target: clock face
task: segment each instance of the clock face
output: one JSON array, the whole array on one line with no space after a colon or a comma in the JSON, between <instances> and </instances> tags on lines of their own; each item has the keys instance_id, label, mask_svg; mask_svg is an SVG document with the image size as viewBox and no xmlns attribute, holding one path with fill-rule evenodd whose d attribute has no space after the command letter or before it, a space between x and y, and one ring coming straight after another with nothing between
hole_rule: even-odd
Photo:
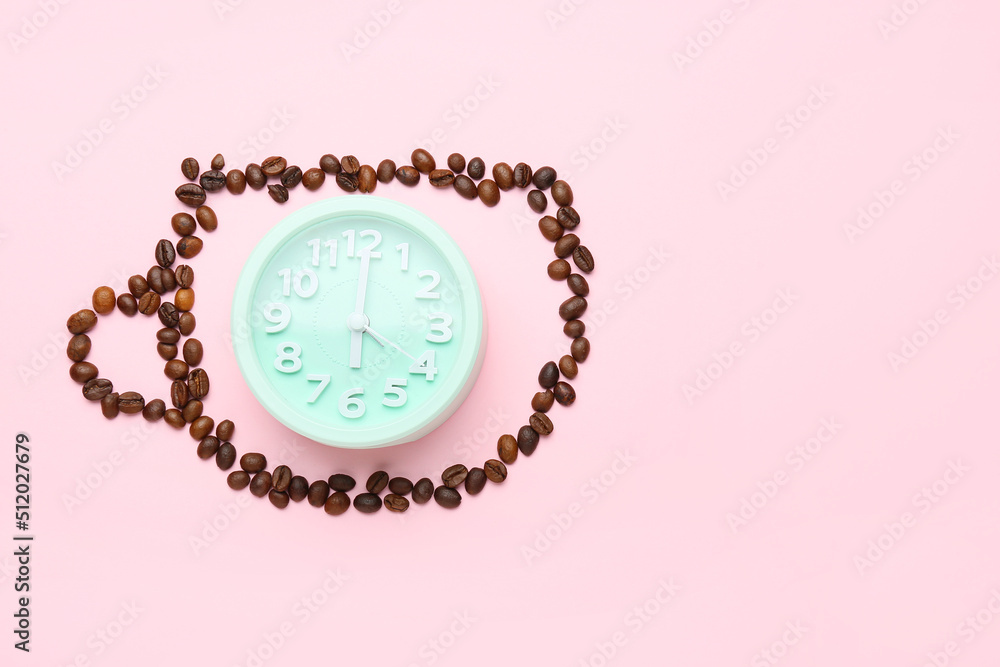
<instances>
[{"instance_id":1,"label":"clock face","mask_svg":"<svg viewBox=\"0 0 1000 667\"><path fill-rule=\"evenodd\" d=\"M305 207L280 223L255 249L240 278L234 303L233 342L242 373L259 401L285 425L319 442L353 448L377 447L409 441L427 434L450 416L468 394L478 374L485 348L483 312L478 287L467 261L452 239L435 223L412 208L382 198L345 196Z\"/></svg>"}]
</instances>

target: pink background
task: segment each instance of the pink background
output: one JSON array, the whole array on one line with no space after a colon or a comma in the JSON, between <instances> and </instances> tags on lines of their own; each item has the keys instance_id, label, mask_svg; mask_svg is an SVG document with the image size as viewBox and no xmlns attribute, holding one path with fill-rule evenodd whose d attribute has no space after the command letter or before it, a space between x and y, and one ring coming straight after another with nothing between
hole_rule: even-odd
<instances>
[{"instance_id":1,"label":"pink background","mask_svg":"<svg viewBox=\"0 0 1000 667\"><path fill-rule=\"evenodd\" d=\"M134 3L16 0L5 5L4 208L0 236L4 313L2 399L7 458L0 497L13 513L13 436L23 430L32 438L32 653L14 651L8 630L3 664L62 665L287 665L322 660L351 665L579 664L986 665L1000 653L1000 457L996 437L1000 281L993 279L999 237L993 208L1000 140L996 3L894 2L504 2L484 7L460 2L214 2ZM433 504L403 514L328 516L304 503L284 510L229 489L216 465L198 460L189 436L133 417L106 422L67 377L64 321L102 283L121 289L128 275L147 272L157 238L168 237L182 157L224 154L231 168L278 153L307 168L325 152L404 162L417 142L430 138L439 163L450 153L555 167L573 182L583 238L597 256L587 321L594 350L576 381L577 404L551 411L556 431L507 478L450 513ZM481 466L501 434L525 424L539 366L566 348L555 309L567 292L543 273L551 254L521 198L506 194L495 210L428 187L379 186L378 191L430 213L458 240L478 273L491 318L489 350L479 384L453 420L418 444L355 454L308 443L270 418L245 388L226 342L230 297L243 260L268 228L297 206L342 193L330 182L317 194L298 188L283 208L260 192L211 199L222 223L195 260L198 327L213 385L206 412L238 423L235 443L316 480L341 469L362 478L378 467L416 479L455 462ZM115 314L98 324L91 358L120 390L166 395L152 321ZM0 604L9 627L15 603L13 547L0 556ZM875 216L856 227L859 207Z\"/></svg>"}]
</instances>

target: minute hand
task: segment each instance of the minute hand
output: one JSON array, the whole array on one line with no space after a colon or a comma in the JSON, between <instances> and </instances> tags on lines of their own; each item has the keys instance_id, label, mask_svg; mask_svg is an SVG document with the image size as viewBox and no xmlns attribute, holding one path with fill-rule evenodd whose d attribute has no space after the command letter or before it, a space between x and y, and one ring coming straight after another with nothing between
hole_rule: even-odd
<instances>
[{"instance_id":1,"label":"minute hand","mask_svg":"<svg viewBox=\"0 0 1000 667\"><path fill-rule=\"evenodd\" d=\"M360 323L368 321L364 314L368 276L371 258L370 251L362 251L361 260L362 260L359 274L355 308L352 314ZM350 356L350 368L360 368L364 328L351 325L352 330Z\"/></svg>"}]
</instances>

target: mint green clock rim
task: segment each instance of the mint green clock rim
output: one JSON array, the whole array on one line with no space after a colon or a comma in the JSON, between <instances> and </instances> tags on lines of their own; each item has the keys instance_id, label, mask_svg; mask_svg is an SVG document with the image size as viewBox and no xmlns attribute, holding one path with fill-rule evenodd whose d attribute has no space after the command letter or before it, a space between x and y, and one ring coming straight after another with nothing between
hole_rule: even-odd
<instances>
[{"instance_id":1,"label":"mint green clock rim","mask_svg":"<svg viewBox=\"0 0 1000 667\"><path fill-rule=\"evenodd\" d=\"M255 398L275 419L303 436L321 443L347 449L369 449L405 443L427 435L454 413L472 390L485 356L487 332L485 311L478 283L467 259L451 236L428 216L418 210L394 200L369 195L363 198L346 195L335 197L305 206L288 215L266 233L251 252L238 278L231 313L231 332L234 353L241 372ZM254 295L262 270L280 248L298 232L314 224L336 218L356 215L372 217L403 226L430 243L451 266L459 283L464 314L468 314L455 368L435 395L427 404L398 422L372 427L336 428L302 415L288 407L284 399L272 386L258 360L249 329L241 330L241 323L250 323Z\"/></svg>"}]
</instances>

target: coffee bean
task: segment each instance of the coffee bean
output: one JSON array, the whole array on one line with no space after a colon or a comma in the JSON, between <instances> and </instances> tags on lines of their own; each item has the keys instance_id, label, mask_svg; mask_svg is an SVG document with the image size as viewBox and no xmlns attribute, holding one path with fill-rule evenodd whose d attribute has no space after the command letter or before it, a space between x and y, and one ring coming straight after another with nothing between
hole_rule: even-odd
<instances>
[{"instance_id":1,"label":"coffee bean","mask_svg":"<svg viewBox=\"0 0 1000 667\"><path fill-rule=\"evenodd\" d=\"M202 401L195 399L189 399L185 406L182 408L182 413L185 423L192 424L201 417L204 409L204 405Z\"/></svg>"},{"instance_id":2,"label":"coffee bean","mask_svg":"<svg viewBox=\"0 0 1000 667\"><path fill-rule=\"evenodd\" d=\"M409 500L397 494L389 493L384 500L384 504L387 509L393 512L405 512L409 506Z\"/></svg>"},{"instance_id":3,"label":"coffee bean","mask_svg":"<svg viewBox=\"0 0 1000 667\"><path fill-rule=\"evenodd\" d=\"M553 431L553 425L549 417L545 414L541 412L534 412L529 418L529 424L533 430L542 436L550 435Z\"/></svg>"},{"instance_id":4,"label":"coffee bean","mask_svg":"<svg viewBox=\"0 0 1000 667\"><path fill-rule=\"evenodd\" d=\"M179 429L187 425L180 410L172 408L165 411L164 417L164 421L172 427L176 429Z\"/></svg>"},{"instance_id":5,"label":"coffee bean","mask_svg":"<svg viewBox=\"0 0 1000 667\"><path fill-rule=\"evenodd\" d=\"M219 170L223 169L225 165L225 161L224 157L220 154L216 154L213 158L210 164L213 169Z\"/></svg>"},{"instance_id":6,"label":"coffee bean","mask_svg":"<svg viewBox=\"0 0 1000 667\"><path fill-rule=\"evenodd\" d=\"M197 208L195 212L196 222L207 232L211 232L217 229L218 225L218 219L213 209L206 205Z\"/></svg>"},{"instance_id":7,"label":"coffee bean","mask_svg":"<svg viewBox=\"0 0 1000 667\"><path fill-rule=\"evenodd\" d=\"M283 509L287 507L289 503L289 497L287 493L282 492L272 489L268 493L268 498L272 505L279 509Z\"/></svg>"},{"instance_id":8,"label":"coffee bean","mask_svg":"<svg viewBox=\"0 0 1000 667\"><path fill-rule=\"evenodd\" d=\"M138 304L135 298L130 294L120 294L117 299L117 307L124 315L131 317L137 314L138 310Z\"/></svg>"},{"instance_id":9,"label":"coffee bean","mask_svg":"<svg viewBox=\"0 0 1000 667\"><path fill-rule=\"evenodd\" d=\"M91 339L85 334L77 334L71 338L67 346L67 357L72 361L77 362L81 362L85 360L90 351L92 346Z\"/></svg>"},{"instance_id":10,"label":"coffee bean","mask_svg":"<svg viewBox=\"0 0 1000 667\"><path fill-rule=\"evenodd\" d=\"M215 456L217 467L222 470L229 470L235 464L237 453L235 446L230 442L226 441L221 443Z\"/></svg>"},{"instance_id":11,"label":"coffee bean","mask_svg":"<svg viewBox=\"0 0 1000 667\"><path fill-rule=\"evenodd\" d=\"M388 487L391 493L398 495L404 496L410 493L413 488L413 483L408 479L404 477L395 477L389 480Z\"/></svg>"},{"instance_id":12,"label":"coffee bean","mask_svg":"<svg viewBox=\"0 0 1000 667\"><path fill-rule=\"evenodd\" d=\"M209 377L206 371L201 368L197 368L192 371L188 380L189 391L192 397L199 399L204 398L209 392Z\"/></svg>"},{"instance_id":13,"label":"coffee bean","mask_svg":"<svg viewBox=\"0 0 1000 667\"><path fill-rule=\"evenodd\" d=\"M497 459L488 459L484 465L484 471L487 479L495 483L501 483L506 479L508 472L505 464Z\"/></svg>"},{"instance_id":14,"label":"coffee bean","mask_svg":"<svg viewBox=\"0 0 1000 667\"><path fill-rule=\"evenodd\" d=\"M138 311L145 315L150 316L157 312L161 305L161 300L160 295L155 292L147 292L142 295L138 302Z\"/></svg>"},{"instance_id":15,"label":"coffee bean","mask_svg":"<svg viewBox=\"0 0 1000 667\"><path fill-rule=\"evenodd\" d=\"M320 169L327 174L335 174L340 173L342 169L340 161L333 154L325 154L320 158L319 163Z\"/></svg>"},{"instance_id":16,"label":"coffee bean","mask_svg":"<svg viewBox=\"0 0 1000 667\"><path fill-rule=\"evenodd\" d=\"M186 265L179 265L174 272L176 283L182 288L189 288L193 285L194 277L194 271L190 266L185 264Z\"/></svg>"},{"instance_id":17,"label":"coffee bean","mask_svg":"<svg viewBox=\"0 0 1000 667\"><path fill-rule=\"evenodd\" d=\"M160 322L166 327L176 327L179 323L180 312L172 302L163 302L156 311ZM157 294L157 299L159 298Z\"/></svg>"},{"instance_id":18,"label":"coffee bean","mask_svg":"<svg viewBox=\"0 0 1000 667\"><path fill-rule=\"evenodd\" d=\"M185 312L192 310L195 302L195 294L193 289L187 288L179 289L174 298L174 304L178 311Z\"/></svg>"},{"instance_id":19,"label":"coffee bean","mask_svg":"<svg viewBox=\"0 0 1000 667\"><path fill-rule=\"evenodd\" d=\"M438 188L445 188L453 185L455 179L455 175L451 170L445 169L433 169L429 175L429 180L432 186Z\"/></svg>"},{"instance_id":20,"label":"coffee bean","mask_svg":"<svg viewBox=\"0 0 1000 667\"><path fill-rule=\"evenodd\" d=\"M115 293L110 287L102 286L95 289L92 298L93 309L99 314L107 314L113 311L115 307Z\"/></svg>"},{"instance_id":21,"label":"coffee bean","mask_svg":"<svg viewBox=\"0 0 1000 667\"><path fill-rule=\"evenodd\" d=\"M570 274L567 279L567 284L571 291L578 296L585 297L589 295L589 285L585 278L579 274Z\"/></svg>"},{"instance_id":22,"label":"coffee bean","mask_svg":"<svg viewBox=\"0 0 1000 667\"><path fill-rule=\"evenodd\" d=\"M137 392L129 391L121 394L118 398L118 407L121 412L127 414L135 414L141 412L145 406L145 401L143 396Z\"/></svg>"},{"instance_id":23,"label":"coffee bean","mask_svg":"<svg viewBox=\"0 0 1000 667\"><path fill-rule=\"evenodd\" d=\"M241 490L247 487L250 483L250 475L244 471L240 470L241 471L234 471L227 476L227 485L234 490Z\"/></svg>"},{"instance_id":24,"label":"coffee bean","mask_svg":"<svg viewBox=\"0 0 1000 667\"><path fill-rule=\"evenodd\" d=\"M573 258L574 262L580 270L586 273L590 273L594 268L594 259L589 249L585 246L581 245L573 251Z\"/></svg>"},{"instance_id":25,"label":"coffee bean","mask_svg":"<svg viewBox=\"0 0 1000 667\"><path fill-rule=\"evenodd\" d=\"M98 376L98 368L92 363L84 361L75 363L71 365L69 373L72 380L78 383L83 384Z\"/></svg>"},{"instance_id":26,"label":"coffee bean","mask_svg":"<svg viewBox=\"0 0 1000 667\"><path fill-rule=\"evenodd\" d=\"M276 467L272 473L272 485L274 489L280 492L284 492L288 490L292 477L292 470L286 465L280 465Z\"/></svg>"},{"instance_id":27,"label":"coffee bean","mask_svg":"<svg viewBox=\"0 0 1000 667\"><path fill-rule=\"evenodd\" d=\"M570 206L573 202L573 193L569 184L563 180L555 180L551 187L551 195L555 203L561 207Z\"/></svg>"},{"instance_id":28,"label":"coffee bean","mask_svg":"<svg viewBox=\"0 0 1000 667\"><path fill-rule=\"evenodd\" d=\"M329 486L336 491L351 491L356 485L354 478L346 474L338 473L330 476L328 480Z\"/></svg>"},{"instance_id":29,"label":"coffee bean","mask_svg":"<svg viewBox=\"0 0 1000 667\"><path fill-rule=\"evenodd\" d=\"M337 516L343 514L350 508L351 504L349 496L345 492L338 491L330 495L331 496L325 501L324 510L328 515Z\"/></svg>"},{"instance_id":30,"label":"coffee bean","mask_svg":"<svg viewBox=\"0 0 1000 667\"><path fill-rule=\"evenodd\" d=\"M277 156L270 156L262 161L260 166L263 173L268 176L279 176L287 167L287 162L283 157Z\"/></svg>"},{"instance_id":31,"label":"coffee bean","mask_svg":"<svg viewBox=\"0 0 1000 667\"><path fill-rule=\"evenodd\" d=\"M147 273L146 278L147 283L150 289L160 295L164 294L168 291L164 285L163 280L163 268L157 265L152 265Z\"/></svg>"},{"instance_id":32,"label":"coffee bean","mask_svg":"<svg viewBox=\"0 0 1000 667\"><path fill-rule=\"evenodd\" d=\"M572 320L564 324L563 330L566 335L572 338L576 338L580 336L584 335L586 327L584 322L580 320Z\"/></svg>"},{"instance_id":33,"label":"coffee bean","mask_svg":"<svg viewBox=\"0 0 1000 667\"><path fill-rule=\"evenodd\" d=\"M455 464L443 470L442 479L446 487L455 488L464 481L468 473L468 469L462 464Z\"/></svg>"},{"instance_id":34,"label":"coffee bean","mask_svg":"<svg viewBox=\"0 0 1000 667\"><path fill-rule=\"evenodd\" d=\"M556 217L558 221L565 229L570 230L574 229L580 224L580 216L572 206L564 206L558 209Z\"/></svg>"},{"instance_id":35,"label":"coffee bean","mask_svg":"<svg viewBox=\"0 0 1000 667\"><path fill-rule=\"evenodd\" d=\"M465 480L465 489L468 494L472 495L476 495L482 491L486 484L487 479L484 468L474 467L469 470L468 475Z\"/></svg>"},{"instance_id":36,"label":"coffee bean","mask_svg":"<svg viewBox=\"0 0 1000 667\"><path fill-rule=\"evenodd\" d=\"M559 367L563 376L568 379L574 379L578 373L578 366L576 361L571 355L565 355L559 359Z\"/></svg>"},{"instance_id":37,"label":"coffee bean","mask_svg":"<svg viewBox=\"0 0 1000 667\"><path fill-rule=\"evenodd\" d=\"M468 162L467 169L468 175L474 180L478 180L482 179L486 172L486 166L484 161L478 157L474 157Z\"/></svg>"},{"instance_id":38,"label":"coffee bean","mask_svg":"<svg viewBox=\"0 0 1000 667\"><path fill-rule=\"evenodd\" d=\"M97 315L93 310L87 309L82 309L70 316L67 321L67 327L70 333L74 334L83 334L93 329L97 322Z\"/></svg>"},{"instance_id":39,"label":"coffee bean","mask_svg":"<svg viewBox=\"0 0 1000 667\"><path fill-rule=\"evenodd\" d=\"M346 155L341 160L341 165L342 173L344 173L357 176L360 172L361 164L359 160L353 155Z\"/></svg>"},{"instance_id":40,"label":"coffee bean","mask_svg":"<svg viewBox=\"0 0 1000 667\"><path fill-rule=\"evenodd\" d=\"M278 184L273 185L268 185L267 187L269 195L274 201L280 204L287 202L289 197L287 188L285 186Z\"/></svg>"},{"instance_id":41,"label":"coffee bean","mask_svg":"<svg viewBox=\"0 0 1000 667\"><path fill-rule=\"evenodd\" d=\"M572 404L576 398L575 392L571 385L565 382L559 382L553 389L555 399L560 405L567 406Z\"/></svg>"},{"instance_id":42,"label":"coffee bean","mask_svg":"<svg viewBox=\"0 0 1000 667\"><path fill-rule=\"evenodd\" d=\"M302 181L303 175L301 168L295 165L293 165L286 168L280 175L280 180L282 185L289 189L296 187Z\"/></svg>"},{"instance_id":43,"label":"coffee bean","mask_svg":"<svg viewBox=\"0 0 1000 667\"><path fill-rule=\"evenodd\" d=\"M217 425L216 434L221 440L231 440L234 434L235 428L234 422L228 419L222 421Z\"/></svg>"},{"instance_id":44,"label":"coffee bean","mask_svg":"<svg viewBox=\"0 0 1000 667\"><path fill-rule=\"evenodd\" d=\"M412 501L418 504L424 504L430 500L434 493L434 484L430 479L425 477L417 481L414 485L412 492Z\"/></svg>"},{"instance_id":45,"label":"coffee bean","mask_svg":"<svg viewBox=\"0 0 1000 667\"><path fill-rule=\"evenodd\" d=\"M266 185L268 177L263 171L259 165L255 163L251 163L246 166L245 174L247 185L254 190L260 190Z\"/></svg>"},{"instance_id":46,"label":"coffee bean","mask_svg":"<svg viewBox=\"0 0 1000 667\"><path fill-rule=\"evenodd\" d=\"M552 167L544 166L533 173L532 182L538 189L543 190L548 188L557 180L557 173Z\"/></svg>"},{"instance_id":47,"label":"coffee bean","mask_svg":"<svg viewBox=\"0 0 1000 667\"><path fill-rule=\"evenodd\" d=\"M156 337L159 342L170 344L176 344L180 339L180 334L176 329L164 327L158 330L156 334Z\"/></svg>"},{"instance_id":48,"label":"coffee bean","mask_svg":"<svg viewBox=\"0 0 1000 667\"><path fill-rule=\"evenodd\" d=\"M410 166L401 166L396 170L395 175L398 181L405 186L414 186L420 181L420 173L414 168Z\"/></svg>"},{"instance_id":49,"label":"coffee bean","mask_svg":"<svg viewBox=\"0 0 1000 667\"><path fill-rule=\"evenodd\" d=\"M375 170L368 164L362 165L358 174L358 190L363 193L371 193L376 189L378 182L377 176Z\"/></svg>"},{"instance_id":50,"label":"coffee bean","mask_svg":"<svg viewBox=\"0 0 1000 667\"><path fill-rule=\"evenodd\" d=\"M346 192L353 192L357 191L359 184L357 175L343 171L336 175L336 182L339 187Z\"/></svg>"},{"instance_id":51,"label":"coffee bean","mask_svg":"<svg viewBox=\"0 0 1000 667\"><path fill-rule=\"evenodd\" d=\"M177 380L186 378L189 370L188 366L185 362L175 359L167 362L164 367L164 372L167 377L173 380Z\"/></svg>"},{"instance_id":52,"label":"coffee bean","mask_svg":"<svg viewBox=\"0 0 1000 667\"><path fill-rule=\"evenodd\" d=\"M308 490L307 497L309 504L315 507L323 507L328 498L330 493L329 484L325 481L321 480L317 480L310 485Z\"/></svg>"},{"instance_id":53,"label":"coffee bean","mask_svg":"<svg viewBox=\"0 0 1000 667\"><path fill-rule=\"evenodd\" d=\"M563 259L556 259L549 263L547 269L547 273L550 278L554 280L565 280L570 275L572 270L570 264Z\"/></svg>"},{"instance_id":54,"label":"coffee bean","mask_svg":"<svg viewBox=\"0 0 1000 667\"><path fill-rule=\"evenodd\" d=\"M175 195L181 202L193 208L195 208L205 203L206 197L205 190L199 185L192 183L187 183L176 188Z\"/></svg>"},{"instance_id":55,"label":"coffee bean","mask_svg":"<svg viewBox=\"0 0 1000 667\"><path fill-rule=\"evenodd\" d=\"M250 482L250 490L251 494L257 497L264 497L270 491L271 485L271 475L267 470L263 470L254 474Z\"/></svg>"},{"instance_id":56,"label":"coffee bean","mask_svg":"<svg viewBox=\"0 0 1000 667\"><path fill-rule=\"evenodd\" d=\"M577 296L573 296L562 303L559 308L559 315L565 320L570 320L579 318L587 309L587 301L583 297Z\"/></svg>"},{"instance_id":57,"label":"coffee bean","mask_svg":"<svg viewBox=\"0 0 1000 667\"><path fill-rule=\"evenodd\" d=\"M492 170L493 179L501 190L507 191L514 188L513 171L509 164L502 162L495 164Z\"/></svg>"},{"instance_id":58,"label":"coffee bean","mask_svg":"<svg viewBox=\"0 0 1000 667\"><path fill-rule=\"evenodd\" d=\"M366 483L366 488L368 492L378 494L387 486L389 479L388 474L384 471L376 471L370 475Z\"/></svg>"},{"instance_id":59,"label":"coffee bean","mask_svg":"<svg viewBox=\"0 0 1000 667\"><path fill-rule=\"evenodd\" d=\"M177 242L176 247L177 254L186 259L190 259L196 256L201 250L203 246L203 242L198 236L184 236Z\"/></svg>"},{"instance_id":60,"label":"coffee bean","mask_svg":"<svg viewBox=\"0 0 1000 667\"><path fill-rule=\"evenodd\" d=\"M517 445L520 452L526 456L530 456L535 450L539 442L539 434L529 425L524 425L519 429L517 437Z\"/></svg>"},{"instance_id":61,"label":"coffee bean","mask_svg":"<svg viewBox=\"0 0 1000 667\"><path fill-rule=\"evenodd\" d=\"M466 161L463 155L459 153L451 153L447 160L448 167L456 174L460 174L465 169Z\"/></svg>"},{"instance_id":62,"label":"coffee bean","mask_svg":"<svg viewBox=\"0 0 1000 667\"><path fill-rule=\"evenodd\" d=\"M554 400L554 396L551 390L548 389L542 392L537 392L533 397L531 401L531 406L534 411L545 413L552 407Z\"/></svg>"},{"instance_id":63,"label":"coffee bean","mask_svg":"<svg viewBox=\"0 0 1000 667\"><path fill-rule=\"evenodd\" d=\"M310 168L303 173L302 180L302 184L307 190L314 191L319 189L324 184L326 177L325 172L318 168Z\"/></svg>"},{"instance_id":64,"label":"coffee bean","mask_svg":"<svg viewBox=\"0 0 1000 667\"><path fill-rule=\"evenodd\" d=\"M215 192L224 188L226 183L226 177L224 172L212 169L203 173L198 182L206 192Z\"/></svg>"},{"instance_id":65,"label":"coffee bean","mask_svg":"<svg viewBox=\"0 0 1000 667\"><path fill-rule=\"evenodd\" d=\"M434 491L434 500L442 507L449 509L457 508L461 503L462 498L460 493L453 488L445 486L438 486Z\"/></svg>"},{"instance_id":66,"label":"coffee bean","mask_svg":"<svg viewBox=\"0 0 1000 667\"><path fill-rule=\"evenodd\" d=\"M196 452L198 457L203 460L215 457L219 449L221 442L214 436L205 436L199 443Z\"/></svg>"},{"instance_id":67,"label":"coffee bean","mask_svg":"<svg viewBox=\"0 0 1000 667\"><path fill-rule=\"evenodd\" d=\"M477 189L479 198L486 206L491 207L496 206L500 199L500 193L499 189L494 181L490 179L483 179L478 185Z\"/></svg>"},{"instance_id":68,"label":"coffee bean","mask_svg":"<svg viewBox=\"0 0 1000 667\"><path fill-rule=\"evenodd\" d=\"M382 507L382 499L377 495L373 493L362 493L355 496L353 503L354 507L359 511L363 513L370 514L379 511Z\"/></svg>"},{"instance_id":69,"label":"coffee bean","mask_svg":"<svg viewBox=\"0 0 1000 667\"><path fill-rule=\"evenodd\" d=\"M211 417L203 415L194 420L189 427L189 433L193 439L198 440L204 438L211 433L215 426L214 421Z\"/></svg>"},{"instance_id":70,"label":"coffee bean","mask_svg":"<svg viewBox=\"0 0 1000 667\"><path fill-rule=\"evenodd\" d=\"M474 181L464 174L460 174L455 177L453 186L460 196L468 200L476 199L478 196L478 189Z\"/></svg>"},{"instance_id":71,"label":"coffee bean","mask_svg":"<svg viewBox=\"0 0 1000 667\"><path fill-rule=\"evenodd\" d=\"M245 191L247 184L247 180L243 172L238 169L233 169L226 173L226 189L232 194L237 195L241 194Z\"/></svg>"},{"instance_id":72,"label":"coffee bean","mask_svg":"<svg viewBox=\"0 0 1000 667\"><path fill-rule=\"evenodd\" d=\"M131 276L128 280L128 288L130 293L137 299L138 299L149 291L149 285L145 278L138 274Z\"/></svg>"},{"instance_id":73,"label":"coffee bean","mask_svg":"<svg viewBox=\"0 0 1000 667\"><path fill-rule=\"evenodd\" d=\"M513 169L513 184L522 189L527 187L531 184L532 178L532 170L530 166L523 162L519 162Z\"/></svg>"},{"instance_id":74,"label":"coffee bean","mask_svg":"<svg viewBox=\"0 0 1000 667\"><path fill-rule=\"evenodd\" d=\"M183 345L183 356L185 361L191 366L199 366L203 357L203 347L199 340L195 338L188 338Z\"/></svg>"},{"instance_id":75,"label":"coffee bean","mask_svg":"<svg viewBox=\"0 0 1000 667\"><path fill-rule=\"evenodd\" d=\"M544 212L547 206L547 200L545 194L540 190L531 190L527 196L527 202L532 211L539 213Z\"/></svg>"},{"instance_id":76,"label":"coffee bean","mask_svg":"<svg viewBox=\"0 0 1000 667\"><path fill-rule=\"evenodd\" d=\"M166 410L165 404L162 399L154 399L146 404L142 411L143 418L151 422L155 422L163 418Z\"/></svg>"},{"instance_id":77,"label":"coffee bean","mask_svg":"<svg viewBox=\"0 0 1000 667\"><path fill-rule=\"evenodd\" d=\"M562 237L564 229L555 218L546 215L539 219L539 229L544 238L550 241L556 241Z\"/></svg>"},{"instance_id":78,"label":"coffee bean","mask_svg":"<svg viewBox=\"0 0 1000 667\"><path fill-rule=\"evenodd\" d=\"M94 401L102 399L113 391L113 386L110 380L102 378L94 378L86 381L82 389L82 393L87 400ZM79 362L83 364L88 362Z\"/></svg>"},{"instance_id":79,"label":"coffee bean","mask_svg":"<svg viewBox=\"0 0 1000 667\"><path fill-rule=\"evenodd\" d=\"M240 459L240 465L243 470L251 474L259 472L265 469L267 465L266 457L262 454L258 453L245 453Z\"/></svg>"},{"instance_id":80,"label":"coffee bean","mask_svg":"<svg viewBox=\"0 0 1000 667\"><path fill-rule=\"evenodd\" d=\"M585 361L589 355L590 349L590 344L588 339L581 336L574 339L570 347L571 355L577 362L581 363Z\"/></svg>"},{"instance_id":81,"label":"coffee bean","mask_svg":"<svg viewBox=\"0 0 1000 667\"><path fill-rule=\"evenodd\" d=\"M544 388L550 388L555 385L559 378L559 374L558 367L554 361L549 361L544 364L538 375L538 383Z\"/></svg>"},{"instance_id":82,"label":"coffee bean","mask_svg":"<svg viewBox=\"0 0 1000 667\"><path fill-rule=\"evenodd\" d=\"M288 492L289 498L296 503L300 502L306 498L308 494L309 483L305 477L298 475L292 477L289 485Z\"/></svg>"},{"instance_id":83,"label":"coffee bean","mask_svg":"<svg viewBox=\"0 0 1000 667\"><path fill-rule=\"evenodd\" d=\"M187 336L192 334L195 328L196 321L192 312L182 312L178 322L178 328L181 334Z\"/></svg>"},{"instance_id":84,"label":"coffee bean","mask_svg":"<svg viewBox=\"0 0 1000 667\"><path fill-rule=\"evenodd\" d=\"M171 383L170 394L170 399L172 404L175 408L182 409L186 406L190 399L190 396L186 382L182 380L176 380Z\"/></svg>"},{"instance_id":85,"label":"coffee bean","mask_svg":"<svg viewBox=\"0 0 1000 667\"><path fill-rule=\"evenodd\" d=\"M428 174L437 167L434 159L429 152L421 148L417 148L411 154L411 164L420 172L424 174Z\"/></svg>"},{"instance_id":86,"label":"coffee bean","mask_svg":"<svg viewBox=\"0 0 1000 667\"><path fill-rule=\"evenodd\" d=\"M571 233L563 235L554 245L554 251L557 257L564 258L572 254L575 249L579 246L580 240L577 235Z\"/></svg>"},{"instance_id":87,"label":"coffee bean","mask_svg":"<svg viewBox=\"0 0 1000 667\"><path fill-rule=\"evenodd\" d=\"M176 233L181 236L190 235L196 231L196 220L191 214L181 212L183 213L176 213L171 219L171 226Z\"/></svg>"},{"instance_id":88,"label":"coffee bean","mask_svg":"<svg viewBox=\"0 0 1000 667\"><path fill-rule=\"evenodd\" d=\"M181 171L184 177L191 181L195 180L200 172L200 167L198 161L192 157L188 157L183 160L181 164Z\"/></svg>"},{"instance_id":89,"label":"coffee bean","mask_svg":"<svg viewBox=\"0 0 1000 667\"><path fill-rule=\"evenodd\" d=\"M118 398L119 396L117 392L112 392L100 399L100 404L103 416L108 419L114 419L119 413Z\"/></svg>"},{"instance_id":90,"label":"coffee bean","mask_svg":"<svg viewBox=\"0 0 1000 667\"><path fill-rule=\"evenodd\" d=\"M511 464L517 459L518 453L517 441L511 434L504 434L498 439L497 448L499 458L506 464Z\"/></svg>"},{"instance_id":91,"label":"coffee bean","mask_svg":"<svg viewBox=\"0 0 1000 667\"><path fill-rule=\"evenodd\" d=\"M396 165L394 161L390 159L384 159L379 164L376 171L377 180L384 184L390 183L394 178L396 170Z\"/></svg>"}]
</instances>

